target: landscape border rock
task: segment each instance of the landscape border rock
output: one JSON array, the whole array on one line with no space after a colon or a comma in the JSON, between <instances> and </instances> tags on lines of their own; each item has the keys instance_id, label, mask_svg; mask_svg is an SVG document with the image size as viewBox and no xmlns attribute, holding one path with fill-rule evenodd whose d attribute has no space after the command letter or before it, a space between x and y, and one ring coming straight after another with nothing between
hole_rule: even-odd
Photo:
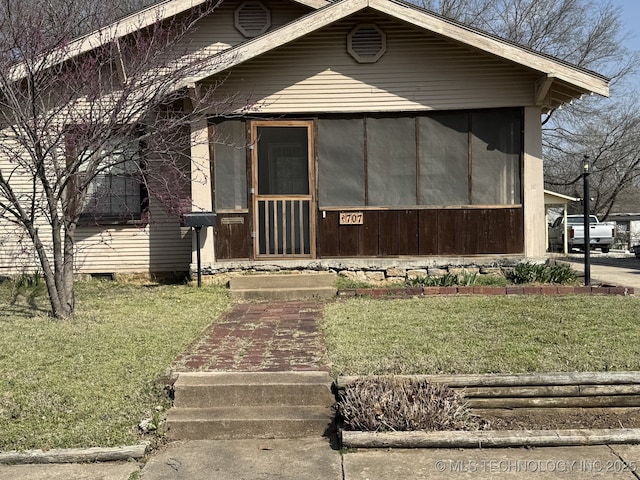
<instances>
[{"instance_id":1,"label":"landscape border rock","mask_svg":"<svg viewBox=\"0 0 640 480\"><path fill-rule=\"evenodd\" d=\"M149 446L149 442L144 442L133 446L110 447L74 448L64 449L38 450L0 452L0 464L9 464L13 465L22 464L42 464L65 463L84 463L118 461L126 461L134 459L139 459L144 457Z\"/></svg>"}]
</instances>

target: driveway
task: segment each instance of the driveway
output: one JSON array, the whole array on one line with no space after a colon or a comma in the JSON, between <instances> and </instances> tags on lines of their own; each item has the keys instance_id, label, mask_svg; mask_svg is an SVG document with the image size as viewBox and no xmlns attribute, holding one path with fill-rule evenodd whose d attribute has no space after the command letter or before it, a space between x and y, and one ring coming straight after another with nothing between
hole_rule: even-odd
<instances>
[{"instance_id":1,"label":"driveway","mask_svg":"<svg viewBox=\"0 0 640 480\"><path fill-rule=\"evenodd\" d=\"M632 255L620 253L601 254L593 251L590 258L592 284L599 283L613 284L617 286L632 287L635 289L636 293L640 293L640 259L636 258ZM562 256L551 255L551 258L568 262L576 270L582 273L584 272L584 255L575 253L567 256Z\"/></svg>"}]
</instances>

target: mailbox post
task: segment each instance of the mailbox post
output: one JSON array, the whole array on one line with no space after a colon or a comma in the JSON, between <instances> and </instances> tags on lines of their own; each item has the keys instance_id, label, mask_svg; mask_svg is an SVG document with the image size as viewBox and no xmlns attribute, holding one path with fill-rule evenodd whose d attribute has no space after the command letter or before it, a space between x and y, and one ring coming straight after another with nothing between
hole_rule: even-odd
<instances>
[{"instance_id":1,"label":"mailbox post","mask_svg":"<svg viewBox=\"0 0 640 480\"><path fill-rule=\"evenodd\" d=\"M189 213L186 213L182 215L184 225L193 228L196 234L197 252L197 283L198 287L201 287L201 263L200 240L200 232L202 227L212 227L216 226L216 213L212 212L193 212Z\"/></svg>"}]
</instances>

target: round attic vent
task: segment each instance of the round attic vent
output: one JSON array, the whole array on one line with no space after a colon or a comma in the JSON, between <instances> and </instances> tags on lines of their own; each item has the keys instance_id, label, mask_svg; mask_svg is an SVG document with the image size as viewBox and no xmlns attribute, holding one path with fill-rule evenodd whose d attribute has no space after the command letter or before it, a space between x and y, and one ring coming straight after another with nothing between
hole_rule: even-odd
<instances>
[{"instance_id":1,"label":"round attic vent","mask_svg":"<svg viewBox=\"0 0 640 480\"><path fill-rule=\"evenodd\" d=\"M247 38L253 38L266 32L271 25L270 11L259 1L255 0L247 0L239 5L234 12L235 27Z\"/></svg>"},{"instance_id":2,"label":"round attic vent","mask_svg":"<svg viewBox=\"0 0 640 480\"><path fill-rule=\"evenodd\" d=\"M372 63L377 61L386 51L386 36L382 30L375 24L359 24L348 34L347 43L347 48L350 55L357 61L361 63Z\"/></svg>"}]
</instances>

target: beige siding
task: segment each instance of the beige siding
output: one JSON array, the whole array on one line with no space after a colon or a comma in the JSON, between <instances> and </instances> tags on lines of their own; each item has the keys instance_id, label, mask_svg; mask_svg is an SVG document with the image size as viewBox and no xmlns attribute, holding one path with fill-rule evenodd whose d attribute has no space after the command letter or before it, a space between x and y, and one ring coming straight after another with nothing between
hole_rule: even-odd
<instances>
[{"instance_id":1,"label":"beige siding","mask_svg":"<svg viewBox=\"0 0 640 480\"><path fill-rule=\"evenodd\" d=\"M78 247L76 257L76 270L80 273L130 272L157 272L188 271L191 260L191 234L189 229L180 227L178 222L160 218L145 227L125 226L103 229L95 227L79 227L77 234Z\"/></svg>"},{"instance_id":2,"label":"beige siding","mask_svg":"<svg viewBox=\"0 0 640 480\"><path fill-rule=\"evenodd\" d=\"M177 218L170 218L159 208L152 207L152 221L146 226L116 226L107 228L91 227L78 227L76 236L77 250L75 261L76 271L80 273L113 272L146 272L187 271L191 262L192 247L190 229L180 227ZM9 215L5 213L0 216L0 275L5 275L42 270L29 237L23 229L8 222ZM27 206L32 190L30 180L31 176L25 173L25 169L19 170L3 156L0 160L0 168L5 177L11 175L14 191L23 196L23 205ZM38 215L35 220L38 231L47 248L51 248L51 227L44 215ZM7 153L11 143L4 137L2 153ZM15 147L13 151L17 153L19 148Z\"/></svg>"},{"instance_id":3,"label":"beige siding","mask_svg":"<svg viewBox=\"0 0 640 480\"><path fill-rule=\"evenodd\" d=\"M184 42L176 47L177 53L181 55L195 56L204 58L247 40L234 26L234 10L241 4L241 0L232 0L224 2L209 15L197 23L194 30ZM275 29L288 23L313 10L312 9L286 0L261 0L271 13L271 30Z\"/></svg>"},{"instance_id":4,"label":"beige siding","mask_svg":"<svg viewBox=\"0 0 640 480\"><path fill-rule=\"evenodd\" d=\"M90 227L78 227L76 236L77 246L75 269L78 273L138 272L159 272L188 271L191 260L192 247L190 229L181 227L177 220L169 220L159 212L152 222L145 226L115 226L110 228ZM27 235L18 228L9 226L5 223L0 224L0 275L6 275L41 270L34 250ZM49 230L43 222L43 227L39 232L46 240Z\"/></svg>"},{"instance_id":5,"label":"beige siding","mask_svg":"<svg viewBox=\"0 0 640 480\"><path fill-rule=\"evenodd\" d=\"M379 16L361 14L263 55L234 68L219 89L221 95L246 94L252 111L266 113L424 110L457 109L533 105L535 74L521 68L517 68L498 59L455 44L440 37L418 31ZM358 23L375 23L386 33L387 51L377 63L359 64L347 53L346 44L347 33Z\"/></svg>"}]
</instances>

